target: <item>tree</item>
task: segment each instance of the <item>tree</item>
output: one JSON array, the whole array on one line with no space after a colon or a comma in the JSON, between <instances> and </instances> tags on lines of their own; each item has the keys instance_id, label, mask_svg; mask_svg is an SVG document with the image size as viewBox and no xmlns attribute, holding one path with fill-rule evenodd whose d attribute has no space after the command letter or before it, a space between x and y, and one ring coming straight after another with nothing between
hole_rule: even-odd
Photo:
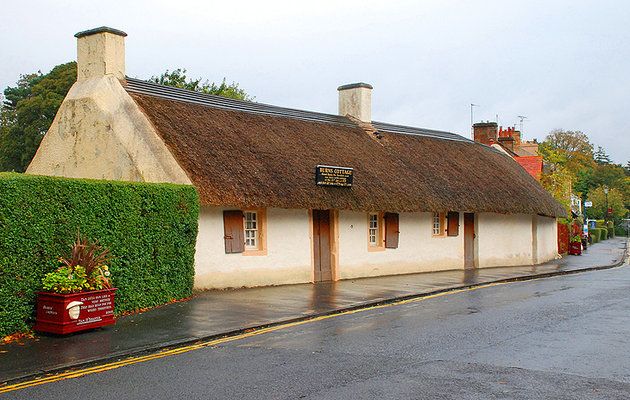
<instances>
[{"instance_id":1,"label":"tree","mask_svg":"<svg viewBox=\"0 0 630 400\"><path fill-rule=\"evenodd\" d=\"M603 164L598 166L593 170L592 177L592 184L595 186L607 186L611 188L619 188L623 180L626 176L626 172L621 165L613 164Z\"/></svg>"},{"instance_id":2,"label":"tree","mask_svg":"<svg viewBox=\"0 0 630 400\"><path fill-rule=\"evenodd\" d=\"M606 195L602 186L600 186L590 191L588 199L594 204L588 211L589 217L594 218L603 219L606 215ZM616 189L609 189L608 198L608 208L612 208L612 217L615 219L619 219L624 217L628 211L624 205L623 196L620 190Z\"/></svg>"},{"instance_id":3,"label":"tree","mask_svg":"<svg viewBox=\"0 0 630 400\"><path fill-rule=\"evenodd\" d=\"M71 62L54 67L49 73L44 75L39 72L34 74L22 75L15 86L6 88L4 92L5 99L2 106L0 122L0 170L13 170L19 172L23 172L31 161L44 135L50 126L58 109L71 86L76 80L76 62Z\"/></svg>"},{"instance_id":4,"label":"tree","mask_svg":"<svg viewBox=\"0 0 630 400\"><path fill-rule=\"evenodd\" d=\"M587 135L580 131L574 131L554 130L548 134L544 141L539 147L539 152L546 161L559 164L565 167L571 175L576 175L582 168L593 168L595 164L593 158L593 146L590 142ZM552 155L556 158L552 160L548 158Z\"/></svg>"},{"instance_id":5,"label":"tree","mask_svg":"<svg viewBox=\"0 0 630 400\"><path fill-rule=\"evenodd\" d=\"M567 169L562 166L556 166L556 167L542 174L540 182L543 187L570 213L571 207L571 176Z\"/></svg>"},{"instance_id":6,"label":"tree","mask_svg":"<svg viewBox=\"0 0 630 400\"><path fill-rule=\"evenodd\" d=\"M219 85L212 82L204 81L200 78L196 79L188 78L186 75L187 69L178 69L171 71L167 70L162 74L158 76L152 76L149 81L169 86L191 90L198 92L226 97L241 100L252 101L255 99L249 96L236 82L227 85L225 77Z\"/></svg>"},{"instance_id":7,"label":"tree","mask_svg":"<svg viewBox=\"0 0 630 400\"><path fill-rule=\"evenodd\" d=\"M594 161L599 165L611 164L612 162L610 158L606 153L604 149L600 146L598 146L596 151L594 153Z\"/></svg>"}]
</instances>

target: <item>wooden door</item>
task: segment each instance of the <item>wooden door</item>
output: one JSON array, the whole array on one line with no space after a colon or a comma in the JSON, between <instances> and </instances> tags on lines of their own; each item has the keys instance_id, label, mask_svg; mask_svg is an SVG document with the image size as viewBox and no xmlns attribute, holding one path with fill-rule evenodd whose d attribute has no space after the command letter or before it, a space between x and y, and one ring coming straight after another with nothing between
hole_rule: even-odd
<instances>
[{"instance_id":1,"label":"wooden door","mask_svg":"<svg viewBox=\"0 0 630 400\"><path fill-rule=\"evenodd\" d=\"M475 234L475 230L474 213L464 213L464 260L465 262L464 267L467 269L471 269L475 267L475 244L474 242L476 237Z\"/></svg>"},{"instance_id":2,"label":"wooden door","mask_svg":"<svg viewBox=\"0 0 630 400\"><path fill-rule=\"evenodd\" d=\"M314 282L332 281L332 279L331 232L331 212L328 210L313 210L313 235L314 257Z\"/></svg>"}]
</instances>

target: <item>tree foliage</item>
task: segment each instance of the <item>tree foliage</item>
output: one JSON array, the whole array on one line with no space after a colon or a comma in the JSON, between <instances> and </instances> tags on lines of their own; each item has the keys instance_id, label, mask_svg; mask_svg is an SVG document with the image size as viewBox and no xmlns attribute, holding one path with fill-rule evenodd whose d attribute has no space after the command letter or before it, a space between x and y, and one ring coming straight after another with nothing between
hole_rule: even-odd
<instances>
[{"instance_id":1,"label":"tree foliage","mask_svg":"<svg viewBox=\"0 0 630 400\"><path fill-rule=\"evenodd\" d=\"M591 168L594 166L593 153L593 146L590 142L587 135L580 131L574 131L554 130L548 134L544 141L539 147L539 151L543 158L557 164L561 165L567 169L569 173L575 174L583 168Z\"/></svg>"},{"instance_id":2,"label":"tree foliage","mask_svg":"<svg viewBox=\"0 0 630 400\"><path fill-rule=\"evenodd\" d=\"M622 199L616 203L615 217L619 218L626 214L626 207L630 207L630 195L628 185L630 174L628 168L613 163L604 149L600 146L595 150L587 135L580 131L553 130L539 146L539 154L544 158L545 168L540 183L559 201L566 207L570 207L570 197L572 193L580 195L584 200L593 198L594 206L596 201L600 201L604 186L609 187L616 201ZM600 203L595 209L598 217L603 218L605 213L604 206Z\"/></svg>"},{"instance_id":3,"label":"tree foliage","mask_svg":"<svg viewBox=\"0 0 630 400\"><path fill-rule=\"evenodd\" d=\"M226 83L226 78L219 84L211 83L207 80L188 78L186 75L187 70L179 68L171 71L167 70L160 75L151 77L150 81L164 85L190 90L202 93L211 94L234 99L249 101L253 101L254 98L249 96L244 89L241 89L238 84L234 82L230 84Z\"/></svg>"},{"instance_id":4,"label":"tree foliage","mask_svg":"<svg viewBox=\"0 0 630 400\"><path fill-rule=\"evenodd\" d=\"M625 206L622 192L615 188L609 189L608 195L606 195L602 186L600 186L590 191L588 198L593 203L592 207L588 209L588 217L591 218L604 219L607 211L606 205L613 210L611 217L617 219L622 218L626 215L627 211Z\"/></svg>"},{"instance_id":5,"label":"tree foliage","mask_svg":"<svg viewBox=\"0 0 630 400\"><path fill-rule=\"evenodd\" d=\"M15 87L7 87L4 91L4 101L2 105L0 121L0 170L23 172L31 161L44 135L52 123L58 109L71 86L76 80L76 62L72 62L56 66L49 73L44 75L40 72L21 76Z\"/></svg>"}]
</instances>

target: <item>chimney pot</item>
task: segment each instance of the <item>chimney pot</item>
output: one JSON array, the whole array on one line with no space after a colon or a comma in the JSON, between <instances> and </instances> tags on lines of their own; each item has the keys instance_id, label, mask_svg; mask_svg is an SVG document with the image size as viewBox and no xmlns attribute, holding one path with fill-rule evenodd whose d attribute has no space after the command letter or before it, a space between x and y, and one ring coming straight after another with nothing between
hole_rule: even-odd
<instances>
[{"instance_id":1,"label":"chimney pot","mask_svg":"<svg viewBox=\"0 0 630 400\"><path fill-rule=\"evenodd\" d=\"M101 27L80 32L74 35L77 39L77 79L78 81L94 77L100 77L110 74L121 80L125 79L125 56L124 39L127 35L125 32L108 27Z\"/></svg>"},{"instance_id":2,"label":"chimney pot","mask_svg":"<svg viewBox=\"0 0 630 400\"><path fill-rule=\"evenodd\" d=\"M371 94L373 87L366 83L361 82L344 85L338 87L339 95L339 114L343 116L349 115L363 122L371 123Z\"/></svg>"}]
</instances>

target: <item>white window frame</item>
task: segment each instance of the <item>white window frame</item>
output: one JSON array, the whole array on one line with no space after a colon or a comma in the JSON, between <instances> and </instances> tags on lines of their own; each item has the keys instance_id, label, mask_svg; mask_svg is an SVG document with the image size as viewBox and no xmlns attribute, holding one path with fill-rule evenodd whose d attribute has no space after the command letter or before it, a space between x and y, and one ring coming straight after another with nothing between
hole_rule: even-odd
<instances>
[{"instance_id":1,"label":"white window frame","mask_svg":"<svg viewBox=\"0 0 630 400\"><path fill-rule=\"evenodd\" d=\"M442 236L444 233L444 222L443 213L435 212L432 215L432 236Z\"/></svg>"},{"instance_id":2,"label":"white window frame","mask_svg":"<svg viewBox=\"0 0 630 400\"><path fill-rule=\"evenodd\" d=\"M258 250L260 247L260 215L257 210L244 210L244 228L245 250Z\"/></svg>"},{"instance_id":3,"label":"white window frame","mask_svg":"<svg viewBox=\"0 0 630 400\"><path fill-rule=\"evenodd\" d=\"M377 247L380 245L379 240L380 236L380 232L379 213L370 213L368 221L368 245L372 247Z\"/></svg>"}]
</instances>

